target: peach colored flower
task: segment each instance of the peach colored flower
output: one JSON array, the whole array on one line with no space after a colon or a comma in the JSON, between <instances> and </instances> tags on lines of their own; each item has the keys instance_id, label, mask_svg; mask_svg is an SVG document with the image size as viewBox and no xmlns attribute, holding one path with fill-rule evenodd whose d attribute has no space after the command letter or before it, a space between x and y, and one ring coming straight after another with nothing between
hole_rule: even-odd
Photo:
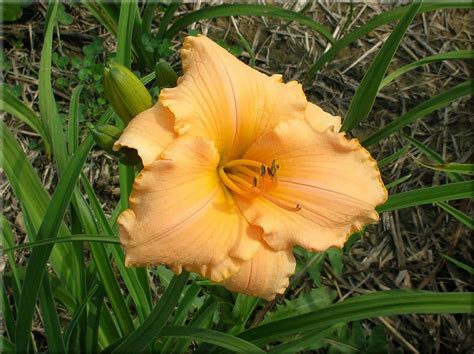
<instances>
[{"instance_id":1,"label":"peach colored flower","mask_svg":"<svg viewBox=\"0 0 474 354\"><path fill-rule=\"evenodd\" d=\"M342 247L348 235L379 219L374 207L386 201L387 195L376 163L356 139L349 140L340 132L340 120L307 101L301 86L297 82L282 83L281 75L267 76L247 66L207 37L186 37L181 54L184 74L179 80L177 87L162 90L157 105L133 118L115 145L115 150L123 146L137 149L145 167L136 179L130 198L130 208L122 213L119 219L121 241L126 253L126 266L165 264L178 273L184 268L217 282L234 291L270 299L277 293L283 293L295 268L292 246L298 245L312 251L322 251L332 246Z\"/></svg>"}]
</instances>

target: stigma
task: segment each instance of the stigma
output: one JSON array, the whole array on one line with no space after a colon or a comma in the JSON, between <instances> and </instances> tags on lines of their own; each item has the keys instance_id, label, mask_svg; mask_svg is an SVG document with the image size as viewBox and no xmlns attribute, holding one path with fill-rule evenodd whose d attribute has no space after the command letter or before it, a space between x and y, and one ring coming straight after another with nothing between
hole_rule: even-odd
<instances>
[{"instance_id":1,"label":"stigma","mask_svg":"<svg viewBox=\"0 0 474 354\"><path fill-rule=\"evenodd\" d=\"M268 193L278 184L278 173L281 167L274 158L271 164L267 165L261 162L245 159L237 159L228 162L218 168L218 174L223 184L232 192L240 196L251 199L259 196L264 198L276 205L286 210L295 212L301 209L300 205L284 199L274 197Z\"/></svg>"}]
</instances>

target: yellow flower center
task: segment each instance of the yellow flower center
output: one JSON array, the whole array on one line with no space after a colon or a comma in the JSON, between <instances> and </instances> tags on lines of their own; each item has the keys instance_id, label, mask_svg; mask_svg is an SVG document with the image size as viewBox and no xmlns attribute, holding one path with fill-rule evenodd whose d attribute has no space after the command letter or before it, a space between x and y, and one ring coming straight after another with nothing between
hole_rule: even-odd
<instances>
[{"instance_id":1,"label":"yellow flower center","mask_svg":"<svg viewBox=\"0 0 474 354\"><path fill-rule=\"evenodd\" d=\"M222 182L229 190L241 196L248 198L253 198L257 196L261 196L278 206L290 211L297 211L301 209L299 204L294 204L268 194L276 185L278 181L278 174L280 167L275 158L269 166L257 161L245 159L237 159L226 163L218 168L218 172Z\"/></svg>"}]
</instances>

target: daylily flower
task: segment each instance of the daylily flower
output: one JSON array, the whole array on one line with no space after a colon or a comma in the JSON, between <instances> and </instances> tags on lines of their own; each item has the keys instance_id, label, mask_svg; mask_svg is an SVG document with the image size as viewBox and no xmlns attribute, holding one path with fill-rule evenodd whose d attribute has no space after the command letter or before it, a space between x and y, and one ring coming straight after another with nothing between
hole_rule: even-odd
<instances>
[{"instance_id":1,"label":"daylily flower","mask_svg":"<svg viewBox=\"0 0 474 354\"><path fill-rule=\"evenodd\" d=\"M349 139L339 132L341 121L307 100L300 84L295 82L283 83L281 75L267 76L247 66L207 37L186 37L181 54L184 72L176 87L162 90L157 105L133 118L115 145L115 149L122 147L136 148L145 168L136 179L130 198L130 208L122 213L119 219L121 241L126 253L126 266L141 266L165 264L178 274L183 268L224 285L231 290L268 299L285 290L295 269L292 247L298 245L312 251L323 251L332 246L342 247L348 236L378 219L375 207L386 200L387 194L375 161L356 139Z\"/></svg>"}]
</instances>

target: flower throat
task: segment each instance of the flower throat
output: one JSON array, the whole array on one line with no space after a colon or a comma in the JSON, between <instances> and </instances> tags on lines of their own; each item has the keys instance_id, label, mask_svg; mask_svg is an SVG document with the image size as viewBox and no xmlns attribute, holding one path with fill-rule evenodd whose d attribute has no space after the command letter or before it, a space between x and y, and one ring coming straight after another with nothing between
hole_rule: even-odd
<instances>
[{"instance_id":1,"label":"flower throat","mask_svg":"<svg viewBox=\"0 0 474 354\"><path fill-rule=\"evenodd\" d=\"M293 204L275 197L268 194L276 185L278 180L278 174L280 167L275 158L269 166L257 161L245 159L237 159L226 163L218 168L218 172L221 180L228 189L243 197L249 198L253 198L257 196L261 196L280 207L290 211L299 211L302 207L298 204Z\"/></svg>"}]
</instances>

